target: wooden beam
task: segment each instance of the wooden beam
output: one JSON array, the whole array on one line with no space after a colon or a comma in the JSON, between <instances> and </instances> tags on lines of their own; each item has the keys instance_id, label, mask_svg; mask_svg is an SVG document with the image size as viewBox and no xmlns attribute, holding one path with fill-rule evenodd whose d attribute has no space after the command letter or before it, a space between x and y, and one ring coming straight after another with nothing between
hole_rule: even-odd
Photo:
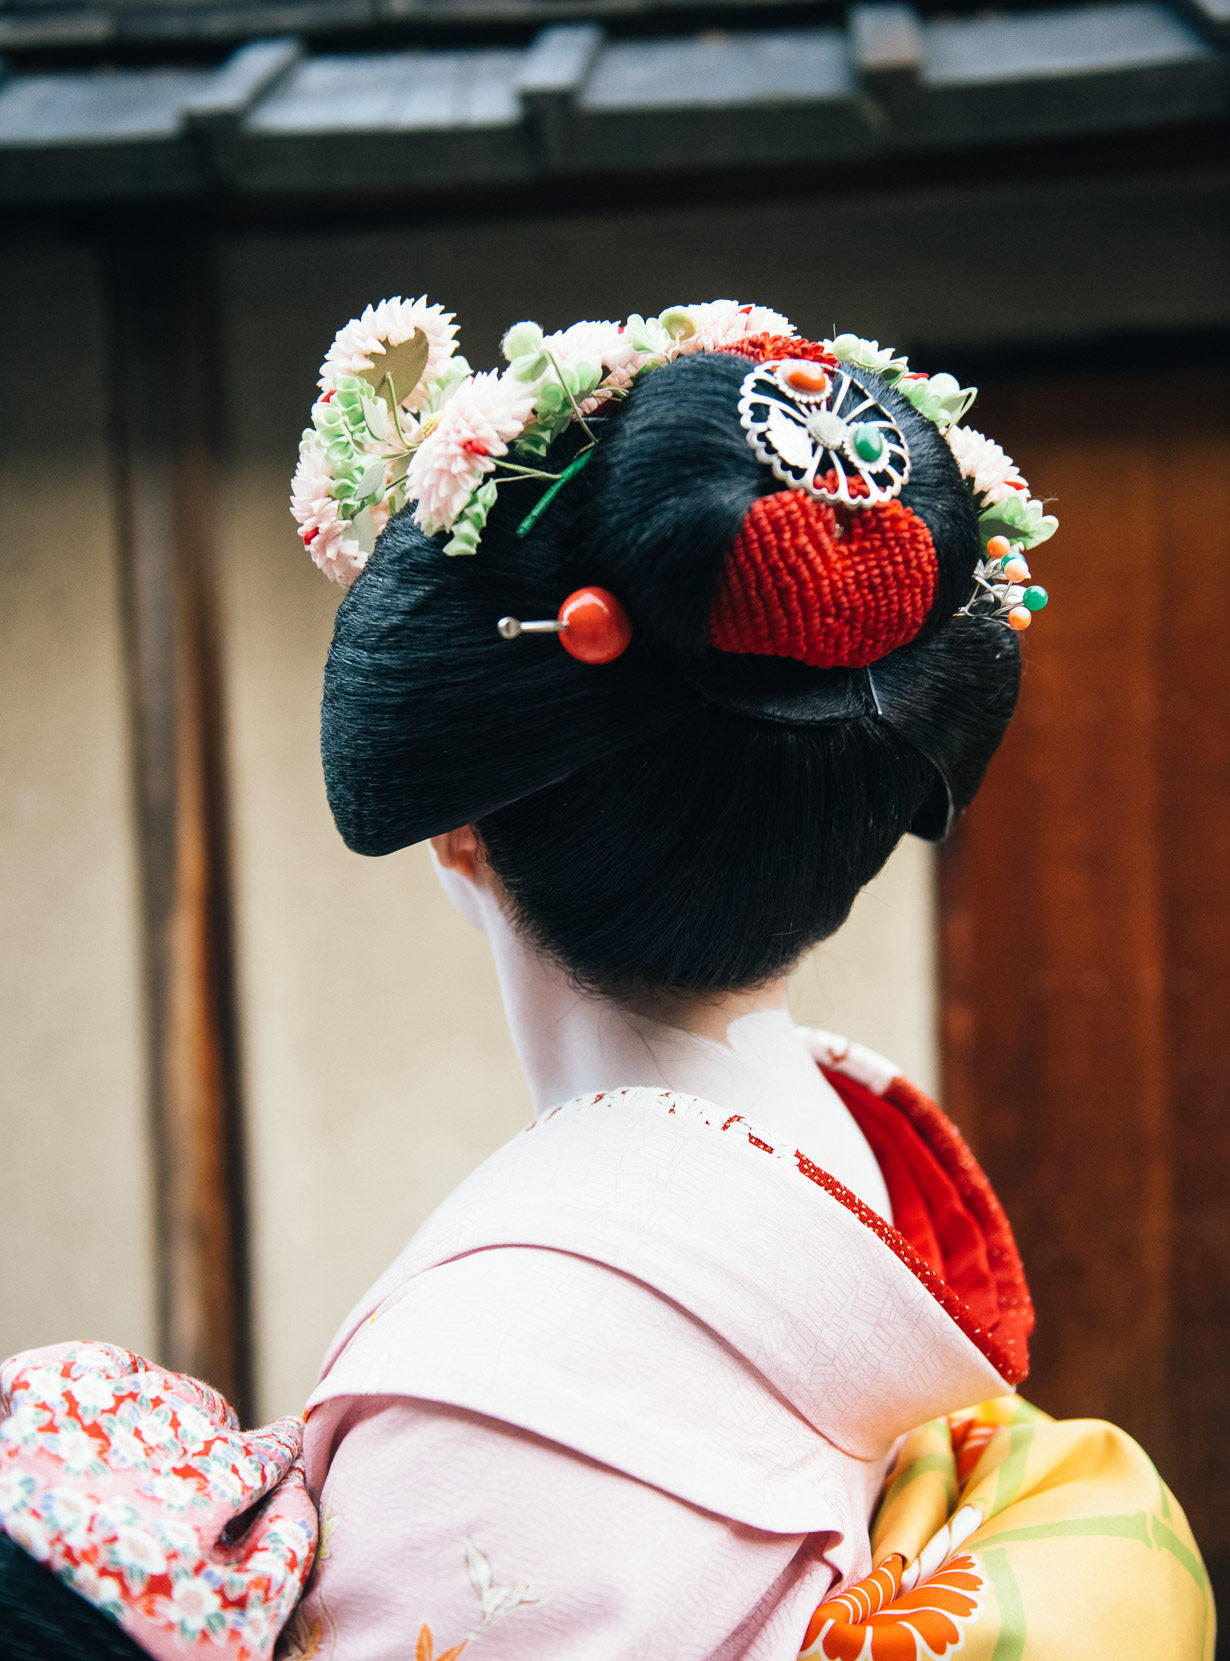
<instances>
[{"instance_id":1,"label":"wooden beam","mask_svg":"<svg viewBox=\"0 0 1230 1661\"><path fill-rule=\"evenodd\" d=\"M222 717L212 584L213 492L217 424L213 392L219 359L213 324L207 248L173 237L154 244L127 244L106 251L112 330L116 482L124 569L136 796L139 811L144 908L150 1099L155 1168L161 1361L206 1379L244 1410L249 1402L249 1355L242 1156L231 938Z\"/></svg>"}]
</instances>

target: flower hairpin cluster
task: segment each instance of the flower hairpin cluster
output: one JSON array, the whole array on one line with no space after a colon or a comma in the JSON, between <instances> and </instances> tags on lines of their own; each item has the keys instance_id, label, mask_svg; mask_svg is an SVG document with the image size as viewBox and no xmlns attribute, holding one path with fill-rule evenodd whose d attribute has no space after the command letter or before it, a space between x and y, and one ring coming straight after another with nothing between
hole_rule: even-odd
<instances>
[{"instance_id":1,"label":"flower hairpin cluster","mask_svg":"<svg viewBox=\"0 0 1230 1661\"><path fill-rule=\"evenodd\" d=\"M505 370L476 373L456 350L454 316L423 299L386 299L340 330L322 365L311 425L303 434L290 503L304 542L319 568L344 587L359 576L389 515L413 502L415 521L429 534L449 532L445 554L474 554L500 487L533 479L550 485L521 526L527 531L565 482L586 464L597 441L588 418L621 397L637 377L684 354L722 349L752 335L790 329L786 318L768 309L726 300L669 309L653 319L634 315L624 323L585 321L549 335L533 322L517 323L504 337ZM555 473L541 465L552 444L575 421L586 442L567 468Z\"/></svg>"},{"instance_id":2,"label":"flower hairpin cluster","mask_svg":"<svg viewBox=\"0 0 1230 1661\"><path fill-rule=\"evenodd\" d=\"M547 484L518 527L526 535L557 494L591 459L598 438L589 420L625 395L637 378L691 352L735 351L756 358L758 342L772 341L782 352L752 368L743 384L739 415L755 453L785 484L855 509L873 507L899 494L910 476L909 446L890 412L860 382L858 370L870 371L902 395L945 435L978 508L984 551L964 613L990 615L1019 630L1046 604L1046 591L1030 584L1024 551L1049 538L1057 527L1002 448L962 423L976 394L948 374L923 375L890 349L848 333L813 346L796 362L787 350L797 336L789 320L773 310L728 300L672 307L652 319L633 314L624 322L584 321L550 334L531 321L517 324L503 338L504 369L476 373L456 348L456 321L438 305L397 297L370 307L340 330L322 363L311 425L303 434L290 504L304 543L318 567L344 587L358 577L390 515L412 505L415 520L429 536L447 532L446 555L474 554L500 489L531 481ZM555 441L575 423L583 441L567 466L554 472L545 464Z\"/></svg>"}]
</instances>

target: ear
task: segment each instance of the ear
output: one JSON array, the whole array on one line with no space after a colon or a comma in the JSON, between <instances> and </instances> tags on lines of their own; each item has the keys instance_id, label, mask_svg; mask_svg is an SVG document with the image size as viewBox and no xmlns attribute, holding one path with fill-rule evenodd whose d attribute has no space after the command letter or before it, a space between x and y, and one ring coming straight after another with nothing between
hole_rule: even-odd
<instances>
[{"instance_id":1,"label":"ear","mask_svg":"<svg viewBox=\"0 0 1230 1661\"><path fill-rule=\"evenodd\" d=\"M437 860L442 867L455 872L476 886L482 886L485 881L488 868L481 843L475 828L471 823L448 832L433 836L429 840Z\"/></svg>"}]
</instances>

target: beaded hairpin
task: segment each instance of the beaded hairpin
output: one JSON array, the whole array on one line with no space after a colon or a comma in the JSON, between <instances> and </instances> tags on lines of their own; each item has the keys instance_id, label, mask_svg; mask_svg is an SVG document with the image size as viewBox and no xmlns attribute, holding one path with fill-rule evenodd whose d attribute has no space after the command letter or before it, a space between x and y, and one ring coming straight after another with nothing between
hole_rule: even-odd
<instances>
[{"instance_id":1,"label":"beaded hairpin","mask_svg":"<svg viewBox=\"0 0 1230 1661\"><path fill-rule=\"evenodd\" d=\"M957 615L988 614L1002 621L1015 630L1021 631L1029 626L1033 616L1046 607L1049 597L1046 588L1030 584L1030 570L1019 545L1014 545L998 534L988 540L985 559L979 562L975 572L975 593Z\"/></svg>"}]
</instances>

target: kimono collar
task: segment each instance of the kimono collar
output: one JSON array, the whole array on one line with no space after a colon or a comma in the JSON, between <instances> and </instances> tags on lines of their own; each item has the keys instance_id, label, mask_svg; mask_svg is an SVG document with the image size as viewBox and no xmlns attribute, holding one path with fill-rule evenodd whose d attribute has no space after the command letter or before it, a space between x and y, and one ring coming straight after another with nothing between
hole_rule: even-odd
<instances>
[{"instance_id":1,"label":"kimono collar","mask_svg":"<svg viewBox=\"0 0 1230 1661\"><path fill-rule=\"evenodd\" d=\"M914 1233L912 1242L798 1150L775 1147L769 1135L692 1097L640 1088L604 1092L563 1105L536 1121L477 1170L439 1209L347 1320L328 1354L313 1404L340 1394L404 1393L451 1401L425 1375L451 1369L446 1356L428 1357L410 1305L436 1269L503 1248L568 1254L630 1278L680 1309L749 1367L816 1431L855 1458L882 1458L896 1436L924 1420L1006 1390L1025 1373L1025 1342L1033 1317L1012 1238L994 1195L955 1130L926 1098L841 1041L815 1033L809 1038L870 1135L892 1152L886 1171L895 1212Z\"/></svg>"}]
</instances>

